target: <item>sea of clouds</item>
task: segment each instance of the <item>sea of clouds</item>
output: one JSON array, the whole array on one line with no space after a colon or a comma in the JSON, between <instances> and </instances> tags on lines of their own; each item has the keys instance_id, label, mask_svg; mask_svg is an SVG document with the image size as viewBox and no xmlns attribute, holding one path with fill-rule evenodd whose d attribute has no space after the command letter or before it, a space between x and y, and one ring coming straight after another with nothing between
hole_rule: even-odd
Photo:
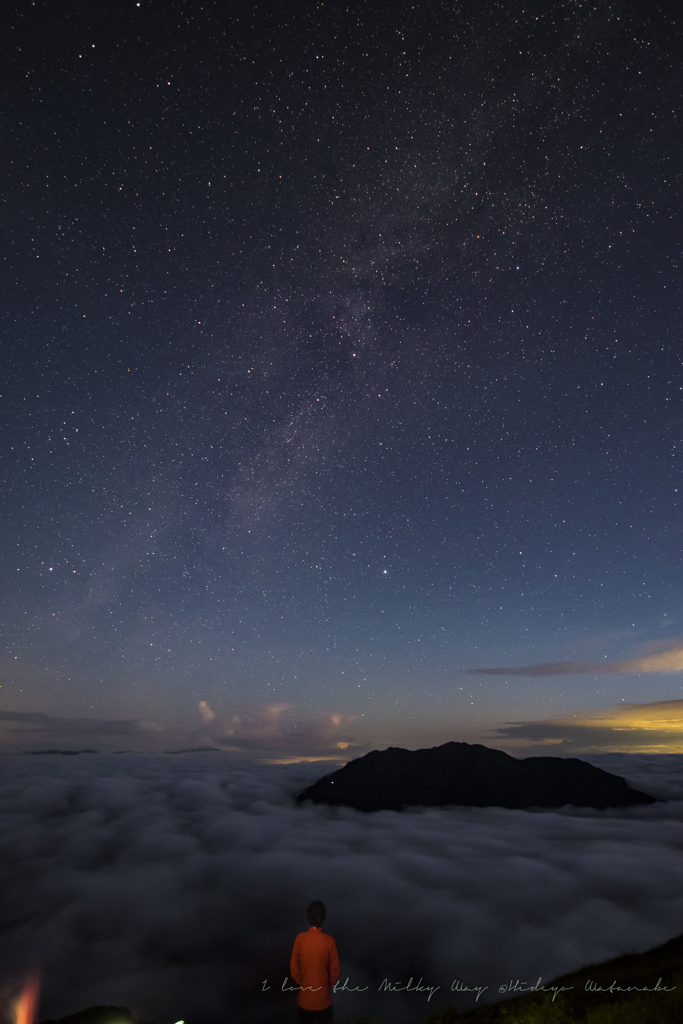
<instances>
[{"instance_id":1,"label":"sea of clouds","mask_svg":"<svg viewBox=\"0 0 683 1024\"><path fill-rule=\"evenodd\" d=\"M478 993L454 995L450 987L484 989L478 1003L500 999L499 988L516 980L548 983L559 974L627 952L641 952L683 932L683 755L605 755L584 758L667 802L646 807L602 812L575 808L538 812L485 808L420 809L366 814L347 809L295 804L295 794L331 769L324 765L243 765L222 753L175 754L3 755L0 759L0 988L37 966L43 979L40 1019L57 1018L94 1004L126 1005L140 1018L160 1024L273 1024L295 1019L295 994L283 990L295 933L306 928L305 908L312 899L322 899L329 909L325 927L336 939L348 990L335 995L335 1019L343 1024L367 1013L394 1024L419 1020L440 1005L471 1006Z\"/></svg>"}]
</instances>

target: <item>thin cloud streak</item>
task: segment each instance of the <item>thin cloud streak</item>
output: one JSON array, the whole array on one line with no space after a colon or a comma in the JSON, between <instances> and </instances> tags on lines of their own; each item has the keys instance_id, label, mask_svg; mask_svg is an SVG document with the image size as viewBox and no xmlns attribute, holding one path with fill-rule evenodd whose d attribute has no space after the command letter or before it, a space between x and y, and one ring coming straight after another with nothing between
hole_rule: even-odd
<instances>
[{"instance_id":1,"label":"thin cloud streak","mask_svg":"<svg viewBox=\"0 0 683 1024\"><path fill-rule=\"evenodd\" d=\"M29 740L33 742L42 742L70 740L81 742L85 739L98 739L105 740L117 738L146 737L163 732L162 726L155 722L129 719L119 720L110 720L94 718L64 718L41 712L9 711L0 710L0 740L4 746L8 742L12 745L18 740Z\"/></svg>"},{"instance_id":2,"label":"thin cloud streak","mask_svg":"<svg viewBox=\"0 0 683 1024\"><path fill-rule=\"evenodd\" d=\"M500 675L510 675L530 677L600 673L621 674L629 674L683 671L683 645L674 647L662 652L642 657L618 661L586 662L554 662L515 667L495 667L471 669L469 674Z\"/></svg>"}]
</instances>

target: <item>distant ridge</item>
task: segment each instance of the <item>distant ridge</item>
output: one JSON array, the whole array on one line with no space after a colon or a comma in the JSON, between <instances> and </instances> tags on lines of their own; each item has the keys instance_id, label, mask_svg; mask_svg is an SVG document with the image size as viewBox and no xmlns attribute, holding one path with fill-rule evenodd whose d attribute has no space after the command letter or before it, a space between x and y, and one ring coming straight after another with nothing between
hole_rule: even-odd
<instances>
[{"instance_id":1,"label":"distant ridge","mask_svg":"<svg viewBox=\"0 0 683 1024\"><path fill-rule=\"evenodd\" d=\"M56 755L54 754L73 756L71 755L86 754L94 754L98 751L88 748L86 749L74 750L52 749L39 750L29 751L33 755L42 755L47 754Z\"/></svg>"},{"instance_id":2,"label":"distant ridge","mask_svg":"<svg viewBox=\"0 0 683 1024\"><path fill-rule=\"evenodd\" d=\"M166 754L175 754L173 755L190 753L211 752L220 752L220 748L209 746L200 746L198 747L177 749L175 750L167 750L163 752Z\"/></svg>"},{"instance_id":3,"label":"distant ridge","mask_svg":"<svg viewBox=\"0 0 683 1024\"><path fill-rule=\"evenodd\" d=\"M513 809L561 807L568 804L603 809L657 803L654 797L631 788L624 779L575 758L533 757L519 760L501 751L478 744L450 742L437 747L415 750L393 747L383 751L374 751L321 778L298 795L295 800L353 807L359 811L400 810L409 806L495 806Z\"/></svg>"}]
</instances>

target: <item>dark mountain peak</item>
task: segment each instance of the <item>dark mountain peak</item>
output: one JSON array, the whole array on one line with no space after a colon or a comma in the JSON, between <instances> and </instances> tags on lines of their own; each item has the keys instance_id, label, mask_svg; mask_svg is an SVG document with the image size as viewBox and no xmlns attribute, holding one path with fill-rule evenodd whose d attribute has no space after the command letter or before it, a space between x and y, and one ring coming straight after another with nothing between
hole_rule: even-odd
<instances>
[{"instance_id":1,"label":"dark mountain peak","mask_svg":"<svg viewBox=\"0 0 683 1024\"><path fill-rule=\"evenodd\" d=\"M415 750L396 747L372 751L320 779L297 796L297 800L348 806L364 811L388 809L399 810L408 806L496 806L514 809L534 807L555 808L569 804L600 809L655 803L655 798L631 788L624 779L576 758L536 757L517 759L501 751L478 744L451 741L440 746Z\"/></svg>"}]
</instances>

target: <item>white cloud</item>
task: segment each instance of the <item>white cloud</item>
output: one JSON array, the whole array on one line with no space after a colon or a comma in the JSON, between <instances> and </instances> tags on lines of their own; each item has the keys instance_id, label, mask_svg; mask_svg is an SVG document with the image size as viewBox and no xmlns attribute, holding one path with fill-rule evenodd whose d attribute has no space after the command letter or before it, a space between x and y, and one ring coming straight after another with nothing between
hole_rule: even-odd
<instances>
[{"instance_id":1,"label":"white cloud","mask_svg":"<svg viewBox=\"0 0 683 1024\"><path fill-rule=\"evenodd\" d=\"M215 713L210 708L207 701L201 700L198 705L199 711L202 718L205 722L210 722L214 721L215 717Z\"/></svg>"}]
</instances>

